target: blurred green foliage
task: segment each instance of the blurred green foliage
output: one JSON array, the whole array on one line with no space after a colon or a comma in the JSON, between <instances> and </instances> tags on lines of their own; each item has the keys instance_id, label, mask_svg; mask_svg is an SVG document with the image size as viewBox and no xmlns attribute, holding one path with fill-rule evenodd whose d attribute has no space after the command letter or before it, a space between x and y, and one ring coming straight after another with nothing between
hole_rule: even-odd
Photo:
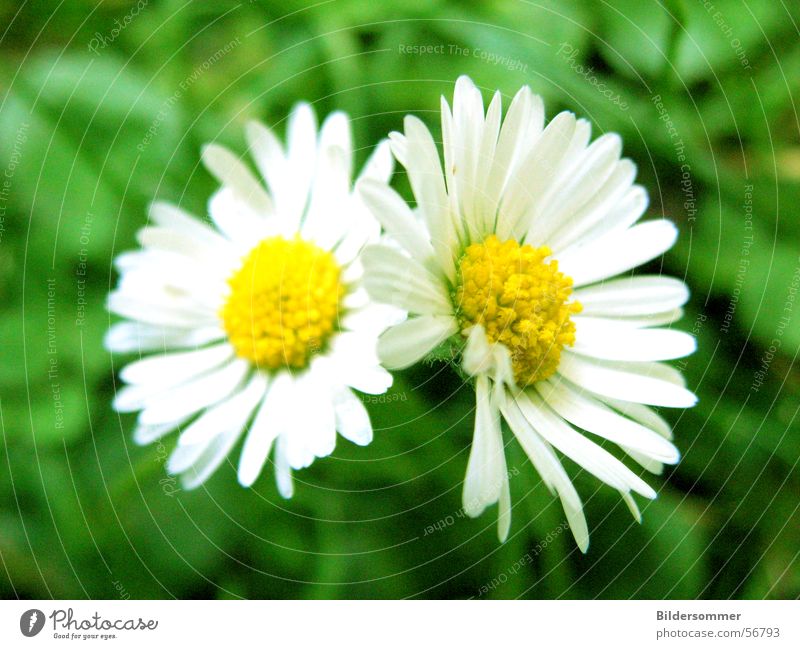
<instances>
[{"instance_id":1,"label":"blurred green foliage","mask_svg":"<svg viewBox=\"0 0 800 649\"><path fill-rule=\"evenodd\" d=\"M771 598L799 596L800 425L798 418L800 303L789 300L800 263L800 147L796 98L800 81L799 5L761 0L662 0L507 1L409 0L401 4L340 0L318 2L143 0L139 2L1 3L0 128L0 359L0 593L5 597L290 597ZM439 95L451 96L454 79L466 72L487 92L500 88L506 100L524 83L545 97L549 117L565 107L591 119L595 134L617 130L651 194L651 216L665 214L680 225L679 246L648 270L684 276L694 293L682 327L699 335L699 352L680 365L701 402L689 412L667 412L684 456L679 466L650 481L659 490L659 500L643 504L644 523L636 525L615 492L567 463L585 503L592 533L590 552L582 556L567 533L558 533L564 515L515 443L509 443L513 513L511 539L498 545L493 510L475 521L457 515L471 432L474 395L445 364L399 374L389 402L368 404L376 429L375 444L361 450L341 440L334 456L299 474L295 499L280 499L269 468L251 491L238 487L231 463L196 493L178 492L163 467L171 443L138 448L129 440L134 416L119 416L109 408L120 363L102 348L105 295L116 280L110 260L132 246L151 199L163 197L202 215L214 183L199 165L200 144L214 140L244 154L243 123L256 117L282 132L287 111L300 98L312 102L320 115L339 107L353 117L359 160L409 112L427 119L436 133ZM438 54L408 54L411 45L443 46Z\"/></svg>"}]
</instances>

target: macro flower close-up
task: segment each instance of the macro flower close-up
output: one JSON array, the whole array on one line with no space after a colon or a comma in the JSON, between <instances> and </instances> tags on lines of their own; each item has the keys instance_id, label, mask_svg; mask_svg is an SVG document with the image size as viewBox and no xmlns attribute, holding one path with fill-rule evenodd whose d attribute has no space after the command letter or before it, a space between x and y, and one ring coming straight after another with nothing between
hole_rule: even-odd
<instances>
[{"instance_id":1,"label":"macro flower close-up","mask_svg":"<svg viewBox=\"0 0 800 649\"><path fill-rule=\"evenodd\" d=\"M203 152L203 164L222 185L209 201L210 225L167 203L154 203L150 212L151 223L137 234L143 249L118 255L119 287L109 295L108 310L126 319L110 328L105 341L110 351L142 354L142 358L123 367L120 374L126 385L118 390L113 403L118 412L139 412L134 440L146 445L177 429L181 434L167 464L169 473L179 474L186 489L199 486L216 470L247 428L238 468L239 483L252 486L274 446L273 462L279 491L285 498L293 495L292 473L333 452L337 433L357 445L368 445L373 435L367 411L353 390L380 395L393 383L390 374L377 363L376 338L396 317L395 310L371 303L363 287L359 254L365 244L378 238L379 226L352 191L353 148L349 120L342 112L332 113L318 131L312 107L299 103L290 116L285 150L271 130L256 121L246 127L249 150L267 186L241 160L219 145L207 145ZM386 184L394 167L386 141L378 145L359 177Z\"/></svg>"},{"instance_id":2,"label":"macro flower close-up","mask_svg":"<svg viewBox=\"0 0 800 649\"><path fill-rule=\"evenodd\" d=\"M798 618L785 600L800 601L800 216L800 3L765 0L504 0L499 2L320 0L104 0L92 3L23 0L0 5L0 605L0 646L80 640L159 647L188 642L375 645L588 644L643 647L669 639L733 638L776 647L798 647ZM455 617L443 617L440 605L404 600L448 600ZM485 600L526 600L499 607Z\"/></svg>"},{"instance_id":3,"label":"macro flower close-up","mask_svg":"<svg viewBox=\"0 0 800 649\"><path fill-rule=\"evenodd\" d=\"M498 536L506 540L512 519L501 415L551 491L559 495L578 546L585 552L590 541L581 500L554 449L619 492L638 521L641 515L632 493L654 499L657 492L621 460L594 442L604 439L614 443L637 464L656 475L680 458L669 426L652 407L686 408L697 401L678 371L663 362L693 353L695 338L668 326L680 318L689 293L683 281L662 275L632 275L629 271L660 256L674 244L678 230L666 219L638 222L648 206L647 192L634 182L636 166L621 156L622 140L615 134L604 134L590 143L590 123L565 111L545 124L544 101L525 86L515 96L503 120L500 93L496 91L485 113L481 91L464 75L456 83L452 109L443 97L441 109L443 164L429 129L416 117L406 116L404 133L391 133L392 152L406 169L417 207L412 211L392 188L365 179L357 186L396 246L376 244L364 250L365 284L374 299L407 310L412 316L381 336L378 353L388 368L404 368L432 354L461 357L459 370L474 380L476 395L475 427L463 491L463 508L471 516L478 516L487 506L498 503Z\"/></svg>"}]
</instances>

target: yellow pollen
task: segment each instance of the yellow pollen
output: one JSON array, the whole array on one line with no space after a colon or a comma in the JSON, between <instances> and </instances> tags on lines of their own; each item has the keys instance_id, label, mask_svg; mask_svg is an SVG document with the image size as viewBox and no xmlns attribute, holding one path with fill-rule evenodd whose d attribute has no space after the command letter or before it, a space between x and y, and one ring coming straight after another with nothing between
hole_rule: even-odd
<instances>
[{"instance_id":1,"label":"yellow pollen","mask_svg":"<svg viewBox=\"0 0 800 649\"><path fill-rule=\"evenodd\" d=\"M272 370L283 368L301 369L307 366L312 356L324 349L331 335L336 329L340 303L345 291L341 281L341 269L331 253L298 238L290 240L278 236L264 239L244 258L242 267L227 280L231 291L220 313L228 337L237 354L263 369Z\"/></svg>"},{"instance_id":2,"label":"yellow pollen","mask_svg":"<svg viewBox=\"0 0 800 649\"><path fill-rule=\"evenodd\" d=\"M551 376L557 370L563 346L575 344L575 325L570 321L570 316L581 311L581 305L576 302L566 303L572 291L572 279L559 272L557 260L544 261L552 252L545 246L537 248L510 240L501 243L494 234L483 242L468 246L459 262L455 297L458 319L465 336L471 326L478 324L483 326L490 341L503 343L510 351L515 379L519 387L524 387Z\"/></svg>"}]
</instances>

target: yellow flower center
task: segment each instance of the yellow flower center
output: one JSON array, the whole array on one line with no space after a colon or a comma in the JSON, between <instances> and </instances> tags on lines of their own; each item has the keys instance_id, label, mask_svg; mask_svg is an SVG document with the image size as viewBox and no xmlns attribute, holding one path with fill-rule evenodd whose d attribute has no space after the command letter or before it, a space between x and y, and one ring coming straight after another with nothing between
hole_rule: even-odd
<instances>
[{"instance_id":1,"label":"yellow flower center","mask_svg":"<svg viewBox=\"0 0 800 649\"><path fill-rule=\"evenodd\" d=\"M314 354L322 351L336 327L341 300L345 292L341 279L341 269L333 254L298 238L290 240L277 236L262 240L244 259L242 267L227 280L231 291L220 313L228 337L237 354L263 369L296 368L305 368Z\"/></svg>"},{"instance_id":2,"label":"yellow flower center","mask_svg":"<svg viewBox=\"0 0 800 649\"><path fill-rule=\"evenodd\" d=\"M477 324L482 325L490 342L504 344L510 351L515 379L519 386L523 387L551 376L558 366L563 346L575 344L575 326L570 319L571 315L580 312L582 306L576 302L566 303L572 291L572 279L559 272L557 260L544 261L552 252L545 246L537 248L510 240L501 243L493 234L482 243L473 244L467 247L459 262L455 298L458 318L465 336L470 327Z\"/></svg>"}]
</instances>

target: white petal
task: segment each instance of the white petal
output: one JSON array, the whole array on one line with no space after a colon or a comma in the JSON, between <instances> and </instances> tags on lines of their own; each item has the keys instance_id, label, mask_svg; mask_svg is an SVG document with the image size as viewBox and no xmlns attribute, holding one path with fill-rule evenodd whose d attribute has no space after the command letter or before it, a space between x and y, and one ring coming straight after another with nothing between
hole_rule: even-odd
<instances>
[{"instance_id":1,"label":"white petal","mask_svg":"<svg viewBox=\"0 0 800 649\"><path fill-rule=\"evenodd\" d=\"M230 187L224 186L211 196L208 207L210 215L219 229L232 242L237 244L240 254L250 250L260 240L277 232L278 225L276 219L268 219L254 210L252 206Z\"/></svg>"},{"instance_id":2,"label":"white petal","mask_svg":"<svg viewBox=\"0 0 800 649\"><path fill-rule=\"evenodd\" d=\"M219 340L225 336L225 332L218 327L208 327L197 329L185 329L162 327L132 322L119 322L110 327L104 338L104 345L109 351L121 353L136 352L165 351L171 348L184 348L195 347Z\"/></svg>"},{"instance_id":3,"label":"white petal","mask_svg":"<svg viewBox=\"0 0 800 649\"><path fill-rule=\"evenodd\" d=\"M455 276L455 261L453 257L453 251L456 240L456 236L450 214L439 157L433 138L425 125L417 117L407 116L404 121L407 146L408 163L406 167L416 202L430 233L432 246L436 252L436 258L446 276L452 280Z\"/></svg>"},{"instance_id":4,"label":"white petal","mask_svg":"<svg viewBox=\"0 0 800 649\"><path fill-rule=\"evenodd\" d=\"M407 315L405 311L388 305L371 302L366 306L348 311L340 320L341 328L345 331L357 332L376 338L389 327L404 321Z\"/></svg>"},{"instance_id":5,"label":"white petal","mask_svg":"<svg viewBox=\"0 0 800 649\"><path fill-rule=\"evenodd\" d=\"M632 495L628 492L619 492L628 507L632 515L637 522L641 524L642 520L641 513Z\"/></svg>"},{"instance_id":6,"label":"white petal","mask_svg":"<svg viewBox=\"0 0 800 649\"><path fill-rule=\"evenodd\" d=\"M402 369L413 364L422 358L450 336L458 332L458 324L454 318L445 316L421 316L407 321L391 328L380 337L378 345L378 353L384 365L391 369Z\"/></svg>"},{"instance_id":7,"label":"white petal","mask_svg":"<svg viewBox=\"0 0 800 649\"><path fill-rule=\"evenodd\" d=\"M658 433L618 414L590 396L583 394L556 380L551 379L536 384L536 390L554 411L572 424L617 444L627 450L638 451L662 463L675 464L679 460L680 454L673 444Z\"/></svg>"},{"instance_id":8,"label":"white petal","mask_svg":"<svg viewBox=\"0 0 800 649\"><path fill-rule=\"evenodd\" d=\"M319 400L319 395L313 394L306 394L300 386L299 376L292 376L284 392L284 413L279 439L283 447L287 461L293 469L304 468L312 464L316 456L310 447L319 431L315 430L309 430L309 422L308 411L316 407Z\"/></svg>"},{"instance_id":9,"label":"white petal","mask_svg":"<svg viewBox=\"0 0 800 649\"><path fill-rule=\"evenodd\" d=\"M112 404L115 411L123 413L135 412L144 408L147 402L158 396L162 389L156 385L128 385L116 390Z\"/></svg>"},{"instance_id":10,"label":"white petal","mask_svg":"<svg viewBox=\"0 0 800 649\"><path fill-rule=\"evenodd\" d=\"M586 244L571 247L559 256L559 269L566 275L572 278L575 286L581 286L616 275L636 267L662 254L674 244L678 234L677 228L668 220L656 220L637 225L621 233L609 235Z\"/></svg>"},{"instance_id":11,"label":"white petal","mask_svg":"<svg viewBox=\"0 0 800 649\"><path fill-rule=\"evenodd\" d=\"M246 387L239 392L215 406L207 410L197 419L185 428L178 440L180 445L188 446L197 445L206 445L220 433L226 430L231 426L238 426L241 419L241 427L247 421L258 404L263 400L267 385L265 377L260 373L256 372L250 380Z\"/></svg>"},{"instance_id":12,"label":"white petal","mask_svg":"<svg viewBox=\"0 0 800 649\"><path fill-rule=\"evenodd\" d=\"M513 367L510 350L504 344L493 344L494 366L493 379L496 393L500 393L506 387L513 390L517 389L516 383L514 377Z\"/></svg>"},{"instance_id":13,"label":"white petal","mask_svg":"<svg viewBox=\"0 0 800 649\"><path fill-rule=\"evenodd\" d=\"M651 405L686 408L693 406L697 401L697 397L688 390L671 382L664 376L656 376L652 367L646 364L628 363L629 364L586 359L570 353L565 350L560 361L558 372L577 385L601 396Z\"/></svg>"},{"instance_id":14,"label":"white petal","mask_svg":"<svg viewBox=\"0 0 800 649\"><path fill-rule=\"evenodd\" d=\"M580 549L585 553L589 544L589 534L580 497L558 458L552 449L531 426L522 414L512 398L508 398L501 406L501 412L547 487L558 494L574 537Z\"/></svg>"},{"instance_id":15,"label":"white petal","mask_svg":"<svg viewBox=\"0 0 800 649\"><path fill-rule=\"evenodd\" d=\"M186 420L184 419L180 420L151 426L137 426L133 434L133 441L138 445L144 446L156 441L177 428Z\"/></svg>"},{"instance_id":16,"label":"white petal","mask_svg":"<svg viewBox=\"0 0 800 649\"><path fill-rule=\"evenodd\" d=\"M238 258L233 248L229 245L213 245L185 235L178 230L166 227L156 226L148 226L137 231L136 238L144 249L163 251L183 255L196 262L216 268L224 272L233 265Z\"/></svg>"},{"instance_id":17,"label":"white petal","mask_svg":"<svg viewBox=\"0 0 800 649\"><path fill-rule=\"evenodd\" d=\"M605 361L607 363L628 370L640 373L660 380L665 381L682 388L686 388L686 380L682 373L674 367L662 362L639 362L633 363L615 362L617 363Z\"/></svg>"},{"instance_id":18,"label":"white petal","mask_svg":"<svg viewBox=\"0 0 800 649\"><path fill-rule=\"evenodd\" d=\"M204 245L223 249L229 246L223 237L206 224L193 217L178 207L165 202L157 201L150 206L149 214L152 221L165 228L171 229Z\"/></svg>"},{"instance_id":19,"label":"white petal","mask_svg":"<svg viewBox=\"0 0 800 649\"><path fill-rule=\"evenodd\" d=\"M662 417L651 408L645 405L603 397L602 400L626 417L638 422L669 440L673 440L673 433L670 424Z\"/></svg>"},{"instance_id":20,"label":"white petal","mask_svg":"<svg viewBox=\"0 0 800 649\"><path fill-rule=\"evenodd\" d=\"M291 424L289 437L290 441L295 439L302 440L301 444L316 457L326 457L333 452L336 442L336 424L333 400L333 377L326 357L316 357L312 363L310 368L296 379L295 388L300 399L298 403L302 412L295 413L295 421ZM292 462L291 452L288 458L293 468L302 468L302 464Z\"/></svg>"},{"instance_id":21,"label":"white petal","mask_svg":"<svg viewBox=\"0 0 800 649\"><path fill-rule=\"evenodd\" d=\"M556 254L573 244L606 219L616 219L620 208L624 209L624 202L631 189L636 173L636 167L628 158L617 161L611 173L602 186L578 208L569 213L565 212L551 220L556 230L546 238L548 245Z\"/></svg>"},{"instance_id":22,"label":"white petal","mask_svg":"<svg viewBox=\"0 0 800 649\"><path fill-rule=\"evenodd\" d=\"M664 468L664 464L656 460L651 459L645 454L627 449L625 449L625 453L646 470L655 475L662 475Z\"/></svg>"},{"instance_id":23,"label":"white petal","mask_svg":"<svg viewBox=\"0 0 800 649\"><path fill-rule=\"evenodd\" d=\"M207 447L199 458L181 476L181 483L185 489L192 490L202 485L216 470L229 454L241 433L241 428L237 429L234 428L215 438Z\"/></svg>"},{"instance_id":24,"label":"white petal","mask_svg":"<svg viewBox=\"0 0 800 649\"><path fill-rule=\"evenodd\" d=\"M370 296L363 287L355 287L355 289L347 293L342 300L342 305L347 309L359 309L368 306L371 302ZM344 281L352 282L360 280L361 275L357 278L348 278ZM351 269L347 269L348 273Z\"/></svg>"},{"instance_id":25,"label":"white petal","mask_svg":"<svg viewBox=\"0 0 800 649\"><path fill-rule=\"evenodd\" d=\"M457 79L454 92L452 118L452 130L450 134L444 127L446 116L443 110L443 138L449 151L447 166L449 192L457 197L456 213L460 213L471 237L478 237L482 232L474 212L475 202L475 194L478 189L477 174L478 157L481 145L484 123L483 99L480 92L468 76L462 75ZM457 227L456 232L463 231L463 227Z\"/></svg>"},{"instance_id":26,"label":"white petal","mask_svg":"<svg viewBox=\"0 0 800 649\"><path fill-rule=\"evenodd\" d=\"M550 409L536 392L527 391L515 396L516 403L522 413L536 431L547 441L600 480L621 491L634 490L648 498L656 498L656 492L619 460L596 444L577 432L559 416Z\"/></svg>"},{"instance_id":27,"label":"white petal","mask_svg":"<svg viewBox=\"0 0 800 649\"><path fill-rule=\"evenodd\" d=\"M362 392L370 394L383 394L392 384L392 375L381 366L378 359L376 338L359 333L345 332L338 334L331 344L331 351L329 358L338 383L343 383Z\"/></svg>"},{"instance_id":28,"label":"white petal","mask_svg":"<svg viewBox=\"0 0 800 649\"><path fill-rule=\"evenodd\" d=\"M631 419L658 433L666 439L673 440L671 425L648 406L601 397L604 402L626 417ZM664 465L642 454L628 449L627 454L647 470L658 475L663 472Z\"/></svg>"},{"instance_id":29,"label":"white petal","mask_svg":"<svg viewBox=\"0 0 800 649\"><path fill-rule=\"evenodd\" d=\"M188 314L195 314L200 318L206 318L209 314L218 312L221 307L227 288L221 276L211 276L187 265L175 266L158 262L149 267L141 267L123 274L114 293L131 299L136 302L152 304L156 307L179 308Z\"/></svg>"},{"instance_id":30,"label":"white petal","mask_svg":"<svg viewBox=\"0 0 800 649\"><path fill-rule=\"evenodd\" d=\"M310 200L305 219L302 225L303 236L326 250L332 249L344 236L347 226L351 224L353 215L350 209L350 183L347 156L338 145L320 149L318 156L317 169L312 183Z\"/></svg>"},{"instance_id":31,"label":"white petal","mask_svg":"<svg viewBox=\"0 0 800 649\"><path fill-rule=\"evenodd\" d=\"M441 282L417 262L395 249L384 245L370 245L362 252L361 259L365 269L364 285L374 300L416 313L425 314L448 315L453 309L446 291Z\"/></svg>"},{"instance_id":32,"label":"white petal","mask_svg":"<svg viewBox=\"0 0 800 649\"><path fill-rule=\"evenodd\" d=\"M577 289L572 295L583 307L582 314L594 316L625 316L644 315L669 311L682 306L688 301L689 292L685 283L677 279L663 276L639 276L605 281L602 283Z\"/></svg>"},{"instance_id":33,"label":"white petal","mask_svg":"<svg viewBox=\"0 0 800 649\"><path fill-rule=\"evenodd\" d=\"M353 148L352 137L349 119L345 113L341 111L334 111L327 116L323 122L320 130L319 143L319 151L321 152L332 147L338 148L342 153L344 157L344 167L346 174L346 181L349 186L352 176L352 154Z\"/></svg>"},{"instance_id":34,"label":"white petal","mask_svg":"<svg viewBox=\"0 0 800 649\"><path fill-rule=\"evenodd\" d=\"M544 107L541 97L532 94L529 87L525 86L516 93L503 122L496 147L493 161L488 173L485 187L487 211L493 223L501 195L507 184L508 178L514 175L514 170L531 148L533 143L540 135L544 125Z\"/></svg>"},{"instance_id":35,"label":"white petal","mask_svg":"<svg viewBox=\"0 0 800 649\"><path fill-rule=\"evenodd\" d=\"M569 244L568 248L574 245L580 246L616 233L620 233L628 229L640 219L646 211L649 205L649 197L646 190L642 186L633 185L607 214L586 232Z\"/></svg>"},{"instance_id":36,"label":"white petal","mask_svg":"<svg viewBox=\"0 0 800 649\"><path fill-rule=\"evenodd\" d=\"M555 183L559 184L576 170L589 144L591 136L591 124L586 118L580 118L576 120L575 129L571 139L567 145L564 155L559 165L555 179Z\"/></svg>"},{"instance_id":37,"label":"white petal","mask_svg":"<svg viewBox=\"0 0 800 649\"><path fill-rule=\"evenodd\" d=\"M364 180L357 184L356 190L390 237L404 248L411 256L420 261L424 261L432 257L434 253L427 232L413 214L405 201L392 189L386 185L372 180Z\"/></svg>"},{"instance_id":38,"label":"white petal","mask_svg":"<svg viewBox=\"0 0 800 649\"><path fill-rule=\"evenodd\" d=\"M107 297L107 307L109 311L137 323L186 329L203 328L218 325L218 317L206 307L196 306L190 306L186 304L170 304L162 298L153 297L149 299L138 295L133 296L114 291Z\"/></svg>"},{"instance_id":39,"label":"white petal","mask_svg":"<svg viewBox=\"0 0 800 649\"><path fill-rule=\"evenodd\" d=\"M395 131L394 131L389 134L389 144L393 155L402 166L406 167L408 161L407 142L405 134Z\"/></svg>"},{"instance_id":40,"label":"white petal","mask_svg":"<svg viewBox=\"0 0 800 649\"><path fill-rule=\"evenodd\" d=\"M477 167L475 178L476 187L473 198L474 204L473 208L474 218L478 225L477 231L481 234L491 232L494 227L495 215L494 211L496 206L493 195L487 191L487 184L490 176L484 171L491 168L493 163L499 134L502 109L501 95L498 90L494 95L487 110L476 162Z\"/></svg>"},{"instance_id":41,"label":"white petal","mask_svg":"<svg viewBox=\"0 0 800 649\"><path fill-rule=\"evenodd\" d=\"M609 323L613 322L619 326L638 328L644 328L670 325L682 319L684 315L684 310L679 308L668 311L639 316L619 316L612 319L606 319Z\"/></svg>"},{"instance_id":42,"label":"white petal","mask_svg":"<svg viewBox=\"0 0 800 649\"><path fill-rule=\"evenodd\" d=\"M340 372L340 377L342 382L350 387L367 394L383 394L392 386L393 378L391 374L378 364L371 366L345 369Z\"/></svg>"},{"instance_id":43,"label":"white petal","mask_svg":"<svg viewBox=\"0 0 800 649\"><path fill-rule=\"evenodd\" d=\"M487 373L493 379L496 401L506 386L516 390L510 352L506 346L500 343L490 343L486 337L485 331L481 325L475 325L470 328L468 337L462 353L462 369L472 377Z\"/></svg>"},{"instance_id":44,"label":"white petal","mask_svg":"<svg viewBox=\"0 0 800 649\"><path fill-rule=\"evenodd\" d=\"M317 144L316 118L310 105L306 103L299 103L292 111L289 117L287 129L287 184L291 189L287 188L285 193L288 200L283 209L286 216L298 223L305 210L308 201L309 193L316 168Z\"/></svg>"},{"instance_id":45,"label":"white petal","mask_svg":"<svg viewBox=\"0 0 800 649\"><path fill-rule=\"evenodd\" d=\"M620 137L612 132L600 137L581 153L577 162L570 172L548 186L542 196L536 200L536 211L532 228L532 234L536 240L549 242L554 231L573 216L581 207L592 199L601 189L614 170L619 158L622 146Z\"/></svg>"},{"instance_id":46,"label":"white petal","mask_svg":"<svg viewBox=\"0 0 800 649\"><path fill-rule=\"evenodd\" d=\"M383 183L388 183L393 172L394 162L390 144L388 140L382 140L375 148L370 157L365 164L358 179L364 180L377 181Z\"/></svg>"},{"instance_id":47,"label":"white petal","mask_svg":"<svg viewBox=\"0 0 800 649\"><path fill-rule=\"evenodd\" d=\"M682 331L670 329L633 329L629 326L587 318L581 319L576 318L576 340L570 351L578 354L595 358L616 361L656 361L676 359L693 353L696 349L696 341L694 337Z\"/></svg>"},{"instance_id":48,"label":"white petal","mask_svg":"<svg viewBox=\"0 0 800 649\"><path fill-rule=\"evenodd\" d=\"M164 392L147 404L138 416L138 422L143 425L153 425L173 421L193 414L225 399L241 384L249 370L249 364L242 359L235 359L227 364L196 379Z\"/></svg>"},{"instance_id":49,"label":"white petal","mask_svg":"<svg viewBox=\"0 0 800 649\"><path fill-rule=\"evenodd\" d=\"M498 537L501 544L507 540L511 523L511 502L509 480L506 461L503 456L501 470L501 488L498 501Z\"/></svg>"},{"instance_id":50,"label":"white petal","mask_svg":"<svg viewBox=\"0 0 800 649\"><path fill-rule=\"evenodd\" d=\"M114 294L128 297L137 302L182 309L186 312L198 314L200 318L206 318L210 312L217 313L221 307L228 290L225 280L226 276L219 267L208 267L186 257L172 253L148 250L131 253L126 253L117 258L116 263L121 273L120 280Z\"/></svg>"},{"instance_id":51,"label":"white petal","mask_svg":"<svg viewBox=\"0 0 800 649\"><path fill-rule=\"evenodd\" d=\"M478 517L486 507L498 501L504 482L507 478L504 468L504 447L500 427L499 411L490 401L489 379L484 375L476 379L476 404L475 427L462 494L464 512L471 517Z\"/></svg>"},{"instance_id":52,"label":"white petal","mask_svg":"<svg viewBox=\"0 0 800 649\"><path fill-rule=\"evenodd\" d=\"M204 453L209 450L213 443L207 443L203 445L189 446L176 446L167 461L166 468L169 474L176 475L188 470L203 457ZM225 437L221 435L212 442Z\"/></svg>"},{"instance_id":53,"label":"white petal","mask_svg":"<svg viewBox=\"0 0 800 649\"><path fill-rule=\"evenodd\" d=\"M120 375L122 379L128 383L166 386L178 384L221 365L223 363L233 357L234 349L226 342L221 344L186 352L181 352L150 356L141 360L130 363L121 370Z\"/></svg>"},{"instance_id":54,"label":"white petal","mask_svg":"<svg viewBox=\"0 0 800 649\"><path fill-rule=\"evenodd\" d=\"M467 226L466 219L461 220L461 210L457 184L454 174L457 170L455 156L456 134L451 111L446 99L443 95L440 102L441 106L441 114L442 148L445 182L449 207L455 221L455 229L459 236L463 238Z\"/></svg>"},{"instance_id":55,"label":"white petal","mask_svg":"<svg viewBox=\"0 0 800 649\"><path fill-rule=\"evenodd\" d=\"M250 149L250 153L259 171L265 180L271 193L275 200L278 214L281 207L281 192L285 190L287 160L283 148L279 140L271 130L259 122L255 121L248 121L245 126L245 135Z\"/></svg>"},{"instance_id":56,"label":"white petal","mask_svg":"<svg viewBox=\"0 0 800 649\"><path fill-rule=\"evenodd\" d=\"M250 205L257 214L265 217L274 213L272 201L263 186L242 161L225 148L215 144L208 144L203 147L202 154L202 161L208 170L223 186L227 186Z\"/></svg>"},{"instance_id":57,"label":"white petal","mask_svg":"<svg viewBox=\"0 0 800 649\"><path fill-rule=\"evenodd\" d=\"M492 372L494 368L494 358L493 349L486 337L485 330L482 325L478 324L471 327L462 355L462 367L467 374L471 376L477 376L481 374L488 374Z\"/></svg>"},{"instance_id":58,"label":"white petal","mask_svg":"<svg viewBox=\"0 0 800 649\"><path fill-rule=\"evenodd\" d=\"M262 469L274 441L278 436L283 428L291 421L287 406L287 395L286 390L291 387L291 378L287 372L281 372L274 378L246 436L241 455L238 471L238 480L242 486L248 487L255 483Z\"/></svg>"},{"instance_id":59,"label":"white petal","mask_svg":"<svg viewBox=\"0 0 800 649\"><path fill-rule=\"evenodd\" d=\"M285 435L278 438L276 446L275 458L276 482L279 493L285 498L291 498L294 492L292 476L292 471L287 458L285 448Z\"/></svg>"},{"instance_id":60,"label":"white petal","mask_svg":"<svg viewBox=\"0 0 800 649\"><path fill-rule=\"evenodd\" d=\"M179 445L170 457L167 468L170 473L191 473L182 477L188 489L203 483L224 458L243 430L255 407L263 398L266 382L263 376L255 373L249 383L240 391L228 399L209 409L186 429L179 440Z\"/></svg>"},{"instance_id":61,"label":"white petal","mask_svg":"<svg viewBox=\"0 0 800 649\"><path fill-rule=\"evenodd\" d=\"M349 271L365 246L379 241L381 236L381 227L378 222L362 203L360 197L350 196L349 205L352 210L353 221L345 229L343 237L336 246L333 251L338 263L345 269L345 274ZM348 281L347 277L343 277L343 281Z\"/></svg>"},{"instance_id":62,"label":"white petal","mask_svg":"<svg viewBox=\"0 0 800 649\"><path fill-rule=\"evenodd\" d=\"M348 387L340 387L334 391L334 402L336 418L336 428L341 435L350 441L360 446L368 445L373 440L373 432L368 413L361 400L355 396Z\"/></svg>"},{"instance_id":63,"label":"white petal","mask_svg":"<svg viewBox=\"0 0 800 649\"><path fill-rule=\"evenodd\" d=\"M653 410L647 406L640 404L616 400L605 397L600 397L603 401L624 416L639 423L669 440L674 439L670 424ZM647 470L658 475L663 472L663 464L635 451L627 450L628 455Z\"/></svg>"},{"instance_id":64,"label":"white petal","mask_svg":"<svg viewBox=\"0 0 800 649\"><path fill-rule=\"evenodd\" d=\"M209 254L216 249L224 253L226 264L219 264L219 256L216 264L202 265L197 261L205 261L205 257L198 257L169 250L153 249L140 249L122 253L115 258L114 265L124 277L131 272L141 272L152 271L155 266L161 271L161 267L165 267L171 273L176 271L185 274L193 273L212 281L225 281L225 270L239 263L239 256L234 246L221 235L217 235L223 243L214 247L206 247ZM170 236L180 239L182 235L172 230ZM162 278L162 283L167 283L166 278ZM164 228L159 231L164 232Z\"/></svg>"},{"instance_id":65,"label":"white petal","mask_svg":"<svg viewBox=\"0 0 800 649\"><path fill-rule=\"evenodd\" d=\"M562 112L553 119L544 130L535 145L509 178L500 206L500 211L497 224L497 235L502 240L516 234L517 238L522 238L528 231L534 218L534 201L543 194L558 170L558 166L565 154L565 147L572 137L575 129L576 121L572 113Z\"/></svg>"}]
</instances>

